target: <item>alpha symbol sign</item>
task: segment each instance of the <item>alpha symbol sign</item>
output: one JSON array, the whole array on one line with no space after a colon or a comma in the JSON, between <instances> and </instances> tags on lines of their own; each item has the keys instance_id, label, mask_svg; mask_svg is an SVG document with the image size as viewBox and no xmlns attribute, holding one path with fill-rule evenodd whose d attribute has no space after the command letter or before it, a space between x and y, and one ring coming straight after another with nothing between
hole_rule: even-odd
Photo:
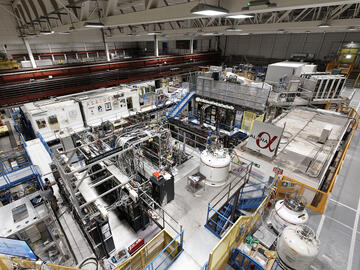
<instances>
[{"instance_id":1,"label":"alpha symbol sign","mask_svg":"<svg viewBox=\"0 0 360 270\"><path fill-rule=\"evenodd\" d=\"M283 128L267 123L262 122L258 121L254 121L253 127L246 146L250 149L269 157L273 157L280 142L280 139L282 134Z\"/></svg>"}]
</instances>

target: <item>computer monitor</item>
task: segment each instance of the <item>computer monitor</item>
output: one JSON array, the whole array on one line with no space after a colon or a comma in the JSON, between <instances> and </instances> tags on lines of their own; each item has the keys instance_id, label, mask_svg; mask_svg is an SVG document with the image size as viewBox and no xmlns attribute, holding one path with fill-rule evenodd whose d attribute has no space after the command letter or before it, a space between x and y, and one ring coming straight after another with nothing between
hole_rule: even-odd
<instances>
[{"instance_id":1,"label":"computer monitor","mask_svg":"<svg viewBox=\"0 0 360 270\"><path fill-rule=\"evenodd\" d=\"M37 260L38 258L33 251L26 241L0 237L0 254L1 254L20 257L24 258L33 259Z\"/></svg>"}]
</instances>

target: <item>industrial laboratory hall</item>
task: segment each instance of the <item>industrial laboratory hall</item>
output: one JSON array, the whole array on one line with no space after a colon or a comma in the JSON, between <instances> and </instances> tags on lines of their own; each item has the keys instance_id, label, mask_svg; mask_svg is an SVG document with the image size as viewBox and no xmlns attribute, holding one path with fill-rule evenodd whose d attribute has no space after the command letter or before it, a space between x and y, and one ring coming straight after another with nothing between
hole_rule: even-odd
<instances>
[{"instance_id":1,"label":"industrial laboratory hall","mask_svg":"<svg viewBox=\"0 0 360 270\"><path fill-rule=\"evenodd\" d=\"M0 0L0 270L360 270L360 90L360 0Z\"/></svg>"}]
</instances>

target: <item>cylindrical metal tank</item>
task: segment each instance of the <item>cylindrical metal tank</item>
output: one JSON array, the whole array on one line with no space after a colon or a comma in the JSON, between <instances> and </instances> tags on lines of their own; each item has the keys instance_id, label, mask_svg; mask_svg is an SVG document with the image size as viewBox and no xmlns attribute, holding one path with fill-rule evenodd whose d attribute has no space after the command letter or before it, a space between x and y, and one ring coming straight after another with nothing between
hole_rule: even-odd
<instances>
[{"instance_id":1,"label":"cylindrical metal tank","mask_svg":"<svg viewBox=\"0 0 360 270\"><path fill-rule=\"evenodd\" d=\"M305 225L297 225L295 226L289 226L284 229L280 236L278 240L276 249L280 262L282 269L301 270L305 270L309 269L311 263L315 259L319 252L320 243L312 229Z\"/></svg>"},{"instance_id":2,"label":"cylindrical metal tank","mask_svg":"<svg viewBox=\"0 0 360 270\"><path fill-rule=\"evenodd\" d=\"M208 149L204 150L201 154L200 159L201 162L200 167L200 173L206 177L206 184L214 186L220 186L226 183L228 177L231 159L229 154L227 150L222 148L218 148L211 151Z\"/></svg>"},{"instance_id":3,"label":"cylindrical metal tank","mask_svg":"<svg viewBox=\"0 0 360 270\"><path fill-rule=\"evenodd\" d=\"M292 225L305 224L308 220L309 217L304 204L299 200L295 198L287 198L283 200L280 200L276 203L271 215L270 220L273 227L280 234L286 226Z\"/></svg>"}]
</instances>

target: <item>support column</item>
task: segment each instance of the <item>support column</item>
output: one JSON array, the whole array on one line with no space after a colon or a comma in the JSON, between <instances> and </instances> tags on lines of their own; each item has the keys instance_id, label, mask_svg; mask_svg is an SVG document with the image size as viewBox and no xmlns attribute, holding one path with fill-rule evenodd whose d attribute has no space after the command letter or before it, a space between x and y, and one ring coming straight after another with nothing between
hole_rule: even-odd
<instances>
[{"instance_id":1,"label":"support column","mask_svg":"<svg viewBox=\"0 0 360 270\"><path fill-rule=\"evenodd\" d=\"M102 28L100 30L102 35L102 39L104 44L106 56L108 62L110 62L110 57L108 45L106 42L104 31Z\"/></svg>"},{"instance_id":2,"label":"support column","mask_svg":"<svg viewBox=\"0 0 360 270\"><path fill-rule=\"evenodd\" d=\"M55 58L53 54L52 53L52 49L50 44L48 44L49 51L51 54L52 59L53 63L54 65L55 63Z\"/></svg>"},{"instance_id":3,"label":"support column","mask_svg":"<svg viewBox=\"0 0 360 270\"><path fill-rule=\"evenodd\" d=\"M7 50L5 45L3 45L3 49L6 54L7 54Z\"/></svg>"},{"instance_id":4,"label":"support column","mask_svg":"<svg viewBox=\"0 0 360 270\"><path fill-rule=\"evenodd\" d=\"M158 39L157 35L154 35L154 46L155 56L158 57L159 57L159 50Z\"/></svg>"},{"instance_id":5,"label":"support column","mask_svg":"<svg viewBox=\"0 0 360 270\"><path fill-rule=\"evenodd\" d=\"M25 45L30 59L31 64L33 68L37 68L37 66L31 50L30 46L28 42L28 40L24 39L23 40Z\"/></svg>"},{"instance_id":6,"label":"support column","mask_svg":"<svg viewBox=\"0 0 360 270\"><path fill-rule=\"evenodd\" d=\"M84 49L86 52L86 58L88 59L89 58L89 54L88 54L86 45L84 42Z\"/></svg>"},{"instance_id":7,"label":"support column","mask_svg":"<svg viewBox=\"0 0 360 270\"><path fill-rule=\"evenodd\" d=\"M8 58L8 59L12 59L11 55L8 55L7 49L7 45L5 44L3 44L3 49Z\"/></svg>"},{"instance_id":8,"label":"support column","mask_svg":"<svg viewBox=\"0 0 360 270\"><path fill-rule=\"evenodd\" d=\"M193 54L194 52L194 41L192 38L190 41L190 54Z\"/></svg>"},{"instance_id":9,"label":"support column","mask_svg":"<svg viewBox=\"0 0 360 270\"><path fill-rule=\"evenodd\" d=\"M110 55L108 45L109 44L105 42L105 46L106 56L108 63L110 60Z\"/></svg>"}]
</instances>

